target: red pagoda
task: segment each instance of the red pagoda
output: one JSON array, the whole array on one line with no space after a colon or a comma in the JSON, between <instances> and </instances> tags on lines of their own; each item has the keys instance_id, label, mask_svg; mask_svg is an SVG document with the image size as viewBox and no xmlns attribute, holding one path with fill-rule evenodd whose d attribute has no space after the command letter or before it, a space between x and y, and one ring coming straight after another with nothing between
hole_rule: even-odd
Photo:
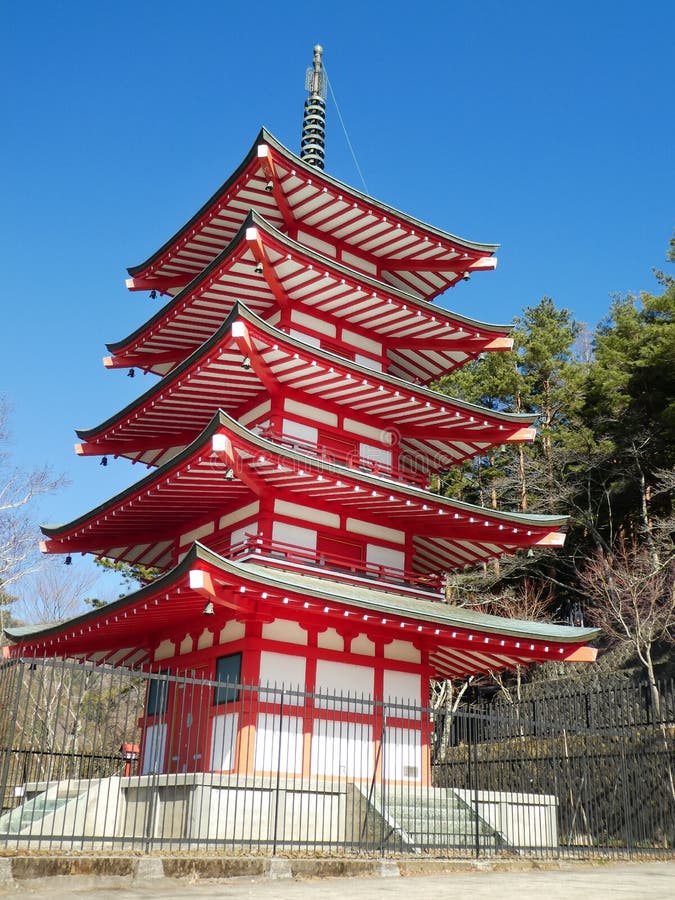
<instances>
[{"instance_id":1,"label":"red pagoda","mask_svg":"<svg viewBox=\"0 0 675 900\"><path fill-rule=\"evenodd\" d=\"M473 243L433 228L343 184L323 172L323 114L321 52L316 49L299 158L263 130L232 175L181 229L147 260L129 270L128 288L167 296L165 305L132 334L110 346L104 365L153 373L159 379L134 402L94 428L79 433L78 454L128 458L151 468L143 480L66 525L43 527L45 553L84 553L162 569L159 579L117 601L58 625L7 633L15 641L10 654L66 657L251 684L286 683L309 693L353 690L376 699L425 704L429 679L452 678L544 661L593 659L594 651L585 646L594 631L492 617L445 602L443 583L447 573L532 547L561 546L565 518L488 510L432 493L431 476L496 445L533 440L532 416L502 413L453 399L432 388L437 378L484 353L510 349L509 327L484 324L435 306L434 299L470 274L496 268L495 245ZM256 710L239 716L224 701L208 708L208 728L176 749L166 746L166 722L195 713L186 702L177 713L169 696L168 707L145 716L145 772L150 744L162 771L242 771L255 754ZM296 709L294 765L311 775L314 743L329 741L337 719L324 722L316 709L310 722ZM425 726L420 722L418 781L427 779ZM376 753L375 731L367 720L361 724L365 751Z\"/></svg>"}]
</instances>

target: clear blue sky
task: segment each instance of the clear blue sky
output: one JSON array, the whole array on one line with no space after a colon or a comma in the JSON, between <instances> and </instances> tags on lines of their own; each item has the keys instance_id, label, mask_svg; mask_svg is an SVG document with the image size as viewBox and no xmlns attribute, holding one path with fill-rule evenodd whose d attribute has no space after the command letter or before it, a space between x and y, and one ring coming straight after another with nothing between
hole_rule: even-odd
<instances>
[{"instance_id":1,"label":"clear blue sky","mask_svg":"<svg viewBox=\"0 0 675 900\"><path fill-rule=\"evenodd\" d=\"M3 88L0 151L3 214L0 224L4 276L0 389L13 404L13 452L26 466L48 464L71 479L71 485L40 505L41 521L68 521L145 474L118 460L106 467L73 456L74 428L95 426L148 386L146 379L103 370L104 343L124 337L158 307L144 295L126 293L125 267L143 261L190 216L238 164L262 124L296 153L299 147L305 73L317 41L370 194L436 226L472 240L501 243L499 269L449 291L442 304L481 319L503 322L547 294L591 326L606 313L611 293L656 288L650 268L661 265L675 222L675 100L673 88L675 5L671 0L573 0L553 4L545 0L392 2L248 3L117 0L113 3L25 1L2 6L0 69ZM329 96L326 169L332 176L362 187L333 104Z\"/></svg>"}]
</instances>

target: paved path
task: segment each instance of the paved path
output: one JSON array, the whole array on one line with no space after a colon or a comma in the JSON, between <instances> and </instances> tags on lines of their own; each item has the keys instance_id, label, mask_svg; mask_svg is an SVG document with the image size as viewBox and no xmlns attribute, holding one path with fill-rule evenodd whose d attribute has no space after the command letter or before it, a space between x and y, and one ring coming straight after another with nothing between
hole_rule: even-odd
<instances>
[{"instance_id":1,"label":"paved path","mask_svg":"<svg viewBox=\"0 0 675 900\"><path fill-rule=\"evenodd\" d=\"M549 900L662 900L675 900L675 862L612 864L510 872L472 871L430 876L382 878L336 878L304 881L239 879L212 883L199 883L161 878L114 885L108 880L52 878L39 881L18 883L9 890L0 887L0 897L29 897L53 900L74 900L94 897L98 900L199 900L203 898L231 898L235 900L346 900L422 900Z\"/></svg>"}]
</instances>

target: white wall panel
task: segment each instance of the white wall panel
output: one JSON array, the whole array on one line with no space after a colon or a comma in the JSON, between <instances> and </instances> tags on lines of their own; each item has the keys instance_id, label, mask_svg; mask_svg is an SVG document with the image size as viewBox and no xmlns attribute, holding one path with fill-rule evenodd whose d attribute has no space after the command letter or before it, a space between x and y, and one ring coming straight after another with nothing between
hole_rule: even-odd
<instances>
[{"instance_id":1,"label":"white wall panel","mask_svg":"<svg viewBox=\"0 0 675 900\"><path fill-rule=\"evenodd\" d=\"M373 773L373 763L372 729L370 725L334 721L315 721L313 726L311 760L312 775L369 779Z\"/></svg>"},{"instance_id":2,"label":"white wall panel","mask_svg":"<svg viewBox=\"0 0 675 900\"><path fill-rule=\"evenodd\" d=\"M317 536L316 530L306 528L282 522L275 522L273 526L273 540L289 544L295 546L312 550L316 550Z\"/></svg>"},{"instance_id":3,"label":"white wall panel","mask_svg":"<svg viewBox=\"0 0 675 900\"><path fill-rule=\"evenodd\" d=\"M257 514L259 510L259 501L254 501L254 502L225 515L220 518L219 524L219 528L223 529L244 519Z\"/></svg>"},{"instance_id":4,"label":"white wall panel","mask_svg":"<svg viewBox=\"0 0 675 900\"><path fill-rule=\"evenodd\" d=\"M408 641L394 640L384 646L384 656L387 658L416 663L421 662L421 652Z\"/></svg>"},{"instance_id":5,"label":"white wall panel","mask_svg":"<svg viewBox=\"0 0 675 900\"><path fill-rule=\"evenodd\" d=\"M274 509L276 513L292 518L296 518L306 522L311 522L329 527L340 528L340 516L336 513L331 513L283 500L276 499L274 505Z\"/></svg>"},{"instance_id":6,"label":"white wall panel","mask_svg":"<svg viewBox=\"0 0 675 900\"><path fill-rule=\"evenodd\" d=\"M421 736L420 731L387 727L385 734L385 740L382 753L384 775L387 780L404 781L421 781L422 773L422 757Z\"/></svg>"},{"instance_id":7,"label":"white wall panel","mask_svg":"<svg viewBox=\"0 0 675 900\"><path fill-rule=\"evenodd\" d=\"M316 705L327 708L335 708L343 710L359 708L364 705L357 702L360 697L372 697L374 689L374 671L369 667L324 660L318 660L316 672L316 693L337 694L344 698L343 702L329 698L318 700ZM347 695L357 700L347 704ZM366 712L365 708L360 711Z\"/></svg>"},{"instance_id":8,"label":"white wall panel","mask_svg":"<svg viewBox=\"0 0 675 900\"><path fill-rule=\"evenodd\" d=\"M318 430L314 427L288 419L283 419L283 432L284 436L295 439L300 443L305 444L316 445L318 438Z\"/></svg>"},{"instance_id":9,"label":"white wall panel","mask_svg":"<svg viewBox=\"0 0 675 900\"><path fill-rule=\"evenodd\" d=\"M306 313L294 307L291 311L291 320L295 323L334 338L336 335L336 328L333 323L325 321L321 318Z\"/></svg>"},{"instance_id":10,"label":"white wall panel","mask_svg":"<svg viewBox=\"0 0 675 900\"><path fill-rule=\"evenodd\" d=\"M357 353L355 356L355 362L374 371L383 372L383 367L381 362L372 358L372 357Z\"/></svg>"},{"instance_id":11,"label":"white wall panel","mask_svg":"<svg viewBox=\"0 0 675 900\"><path fill-rule=\"evenodd\" d=\"M258 522L251 522L251 523L236 529L231 533L230 548L233 549L238 546L249 540L248 535L253 535L257 534L258 528Z\"/></svg>"},{"instance_id":12,"label":"white wall panel","mask_svg":"<svg viewBox=\"0 0 675 900\"><path fill-rule=\"evenodd\" d=\"M392 452L383 447L370 444L361 443L359 447L359 453L363 458L372 462L377 462L386 465L391 466L392 462Z\"/></svg>"},{"instance_id":13,"label":"white wall panel","mask_svg":"<svg viewBox=\"0 0 675 900\"><path fill-rule=\"evenodd\" d=\"M180 536L180 546L182 547L200 539L213 533L215 529L215 525L214 522L209 522Z\"/></svg>"},{"instance_id":14,"label":"white wall panel","mask_svg":"<svg viewBox=\"0 0 675 900\"><path fill-rule=\"evenodd\" d=\"M289 335L294 338L301 341L306 344L313 347L320 347L320 338L313 335L306 334L298 329L290 328L289 331Z\"/></svg>"},{"instance_id":15,"label":"white wall panel","mask_svg":"<svg viewBox=\"0 0 675 900\"><path fill-rule=\"evenodd\" d=\"M403 708L394 714L403 718L419 718L421 701L421 678L419 674L386 670L384 670L383 701L397 702L406 706L410 705L414 707L414 711Z\"/></svg>"},{"instance_id":16,"label":"white wall panel","mask_svg":"<svg viewBox=\"0 0 675 900\"><path fill-rule=\"evenodd\" d=\"M319 239L313 234L308 233L302 230L298 230L296 240L301 243L318 251L326 256L333 257L337 257L337 250L335 245L326 241Z\"/></svg>"},{"instance_id":17,"label":"white wall panel","mask_svg":"<svg viewBox=\"0 0 675 900\"><path fill-rule=\"evenodd\" d=\"M303 746L303 720L299 717L273 715L260 713L257 720L255 751L255 768L257 772L276 771L281 762L281 773L302 774Z\"/></svg>"},{"instance_id":18,"label":"white wall panel","mask_svg":"<svg viewBox=\"0 0 675 900\"><path fill-rule=\"evenodd\" d=\"M401 550L399 550L368 543L366 553L366 559L368 563L385 566L394 569L405 570L405 553Z\"/></svg>"},{"instance_id":19,"label":"white wall panel","mask_svg":"<svg viewBox=\"0 0 675 900\"><path fill-rule=\"evenodd\" d=\"M141 774L154 774L163 772L164 755L166 744L166 739L167 727L165 723L148 726L145 731L145 740Z\"/></svg>"},{"instance_id":20,"label":"white wall panel","mask_svg":"<svg viewBox=\"0 0 675 900\"><path fill-rule=\"evenodd\" d=\"M210 771L226 771L234 768L236 741L238 726L238 713L229 713L216 716L213 720L210 759Z\"/></svg>"},{"instance_id":21,"label":"white wall panel","mask_svg":"<svg viewBox=\"0 0 675 900\"><path fill-rule=\"evenodd\" d=\"M315 406L313 407L286 397L284 400L284 411L316 421L337 427L338 422L338 418L337 414L323 410Z\"/></svg>"},{"instance_id":22,"label":"white wall panel","mask_svg":"<svg viewBox=\"0 0 675 900\"><path fill-rule=\"evenodd\" d=\"M260 664L260 676L259 681L260 685L266 685L296 689L305 690L305 682L306 661L304 657L294 656L262 650ZM263 638L270 635L263 631ZM295 623L279 622L280 625Z\"/></svg>"},{"instance_id":23,"label":"white wall panel","mask_svg":"<svg viewBox=\"0 0 675 900\"><path fill-rule=\"evenodd\" d=\"M372 523L349 517L346 524L349 531L364 535L371 538L375 537L392 543L405 544L405 532L383 526L377 526Z\"/></svg>"},{"instance_id":24,"label":"white wall panel","mask_svg":"<svg viewBox=\"0 0 675 900\"><path fill-rule=\"evenodd\" d=\"M382 351L382 344L346 328L344 328L342 334L342 340L351 345L376 355L381 355Z\"/></svg>"}]
</instances>

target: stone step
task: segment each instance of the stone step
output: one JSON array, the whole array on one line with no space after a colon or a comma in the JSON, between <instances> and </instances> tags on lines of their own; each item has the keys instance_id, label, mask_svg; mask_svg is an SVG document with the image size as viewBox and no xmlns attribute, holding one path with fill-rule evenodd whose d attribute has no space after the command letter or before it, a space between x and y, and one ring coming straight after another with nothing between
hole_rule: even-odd
<instances>
[{"instance_id":1,"label":"stone step","mask_svg":"<svg viewBox=\"0 0 675 900\"><path fill-rule=\"evenodd\" d=\"M449 847L472 848L476 846L476 817L472 810L449 789L411 789L400 792L383 791L378 788L371 794L371 804L375 812L382 817L393 831L388 840L396 840L396 834L403 845L423 847ZM500 839L485 822L478 819L478 842L481 847L493 849L500 844Z\"/></svg>"}]
</instances>

